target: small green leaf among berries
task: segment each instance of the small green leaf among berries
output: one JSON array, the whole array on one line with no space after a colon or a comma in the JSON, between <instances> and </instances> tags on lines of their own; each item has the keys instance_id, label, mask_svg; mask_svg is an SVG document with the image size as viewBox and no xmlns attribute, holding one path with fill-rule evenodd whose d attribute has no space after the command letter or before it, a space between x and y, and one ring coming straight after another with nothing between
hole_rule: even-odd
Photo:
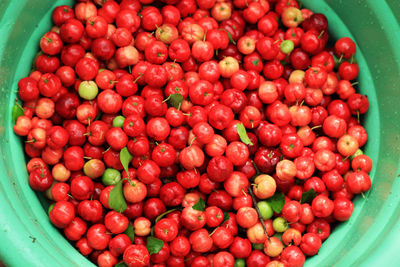
<instances>
[{"instance_id":1,"label":"small green leaf among berries","mask_svg":"<svg viewBox=\"0 0 400 267\"><path fill-rule=\"evenodd\" d=\"M285 197L283 193L281 192L276 192L273 196L267 199L267 201L270 205L274 212L279 213L283 212L282 211L282 209L285 203Z\"/></svg>"},{"instance_id":2,"label":"small green leaf among berries","mask_svg":"<svg viewBox=\"0 0 400 267\"><path fill-rule=\"evenodd\" d=\"M204 200L200 197L196 204L191 207L195 210L201 211L205 211L205 204Z\"/></svg>"},{"instance_id":3,"label":"small green leaf among berries","mask_svg":"<svg viewBox=\"0 0 400 267\"><path fill-rule=\"evenodd\" d=\"M301 198L300 202L301 204L306 203L311 203L312 201L317 195L313 188L311 188L311 189L305 192L303 192Z\"/></svg>"},{"instance_id":4,"label":"small green leaf among berries","mask_svg":"<svg viewBox=\"0 0 400 267\"><path fill-rule=\"evenodd\" d=\"M128 172L129 165L133 157L129 152L127 148L128 147L125 147L121 149L120 154L120 160L122 165L128 176L129 178L129 170Z\"/></svg>"},{"instance_id":5,"label":"small green leaf among berries","mask_svg":"<svg viewBox=\"0 0 400 267\"><path fill-rule=\"evenodd\" d=\"M253 144L247 134L247 132L243 124L244 123L237 123L236 126L237 131L240 138L243 143L247 145L253 145Z\"/></svg>"},{"instance_id":6,"label":"small green leaf among berries","mask_svg":"<svg viewBox=\"0 0 400 267\"><path fill-rule=\"evenodd\" d=\"M110 208L120 213L124 212L127 208L127 206L123 193L123 187L122 189L123 182L121 179L114 187L110 192L109 199L109 204Z\"/></svg>"},{"instance_id":7,"label":"small green leaf among berries","mask_svg":"<svg viewBox=\"0 0 400 267\"><path fill-rule=\"evenodd\" d=\"M150 255L158 253L162 248L164 244L165 243L161 240L152 236L151 236L147 238L147 242L146 246L148 251Z\"/></svg>"}]
</instances>

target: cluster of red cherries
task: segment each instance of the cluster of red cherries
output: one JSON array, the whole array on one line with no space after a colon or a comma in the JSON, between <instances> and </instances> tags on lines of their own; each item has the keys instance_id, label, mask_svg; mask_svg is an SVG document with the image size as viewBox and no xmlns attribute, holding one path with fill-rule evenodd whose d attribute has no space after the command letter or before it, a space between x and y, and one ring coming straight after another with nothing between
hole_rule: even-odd
<instances>
[{"instance_id":1,"label":"cluster of red cherries","mask_svg":"<svg viewBox=\"0 0 400 267\"><path fill-rule=\"evenodd\" d=\"M300 7L296 0L78 0L75 7L59 6L51 13L54 25L40 40L40 51L34 61L34 71L18 82L20 105L17 100L13 110L15 134L24 137L24 149L30 159L27 165L30 187L45 194L51 201L48 218L84 256L100 266L137 266L252 267L303 266L307 256L316 255L335 223L348 220L353 212L353 196L370 190L372 160L361 151L368 137L359 117L369 109L369 99L355 90L359 68L354 56L357 47L349 37L341 38L328 47L328 22L325 16Z\"/></svg>"}]
</instances>

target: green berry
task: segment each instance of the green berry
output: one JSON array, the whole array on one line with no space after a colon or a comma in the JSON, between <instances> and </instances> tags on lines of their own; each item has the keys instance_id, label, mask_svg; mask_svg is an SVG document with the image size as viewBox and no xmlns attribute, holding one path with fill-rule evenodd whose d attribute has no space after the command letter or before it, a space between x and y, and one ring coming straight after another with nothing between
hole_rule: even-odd
<instances>
[{"instance_id":1,"label":"green berry","mask_svg":"<svg viewBox=\"0 0 400 267\"><path fill-rule=\"evenodd\" d=\"M286 231L289 227L288 222L282 217L278 217L273 220L273 227L276 232L282 232Z\"/></svg>"},{"instance_id":2,"label":"green berry","mask_svg":"<svg viewBox=\"0 0 400 267\"><path fill-rule=\"evenodd\" d=\"M252 248L258 250L263 250L264 248L264 244L262 243L254 243L253 245L252 243Z\"/></svg>"},{"instance_id":3,"label":"green berry","mask_svg":"<svg viewBox=\"0 0 400 267\"><path fill-rule=\"evenodd\" d=\"M289 40L286 40L282 41L282 42L280 46L281 52L285 54L288 54L293 51L294 47L294 45L293 41Z\"/></svg>"},{"instance_id":4,"label":"green berry","mask_svg":"<svg viewBox=\"0 0 400 267\"><path fill-rule=\"evenodd\" d=\"M257 204L258 207L260 211L261 215L264 220L270 219L273 215L273 211L270 205L267 201L259 201Z\"/></svg>"},{"instance_id":5,"label":"green berry","mask_svg":"<svg viewBox=\"0 0 400 267\"><path fill-rule=\"evenodd\" d=\"M357 151L351 156L350 157L351 161L352 160L356 157L360 155L363 155L363 151L361 149L357 149Z\"/></svg>"},{"instance_id":6,"label":"green berry","mask_svg":"<svg viewBox=\"0 0 400 267\"><path fill-rule=\"evenodd\" d=\"M113 127L117 127L122 128L125 120L125 117L124 117L120 115L118 116L116 116L113 120Z\"/></svg>"},{"instance_id":7,"label":"green berry","mask_svg":"<svg viewBox=\"0 0 400 267\"><path fill-rule=\"evenodd\" d=\"M95 99L98 93L98 88L97 84L93 81L82 81L80 84L78 89L80 97L87 100L91 100Z\"/></svg>"},{"instance_id":8,"label":"green berry","mask_svg":"<svg viewBox=\"0 0 400 267\"><path fill-rule=\"evenodd\" d=\"M234 267L245 267L246 265L245 260L241 258L240 259L236 259L235 262Z\"/></svg>"},{"instance_id":9,"label":"green berry","mask_svg":"<svg viewBox=\"0 0 400 267\"><path fill-rule=\"evenodd\" d=\"M111 168L107 168L103 174L102 177L102 182L107 186L111 185L115 185L117 183L121 180L121 174L118 170Z\"/></svg>"}]
</instances>

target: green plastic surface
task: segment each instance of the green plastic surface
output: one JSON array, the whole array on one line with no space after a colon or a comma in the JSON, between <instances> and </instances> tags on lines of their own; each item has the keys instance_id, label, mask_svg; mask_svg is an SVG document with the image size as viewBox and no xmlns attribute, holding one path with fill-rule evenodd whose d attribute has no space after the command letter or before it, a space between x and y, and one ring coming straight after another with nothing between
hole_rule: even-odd
<instances>
[{"instance_id":1,"label":"green plastic surface","mask_svg":"<svg viewBox=\"0 0 400 267\"><path fill-rule=\"evenodd\" d=\"M330 34L335 38L346 36L352 36L357 44L357 60L360 66L359 91L368 95L371 107L364 121L370 138L364 151L374 160L374 167L371 174L373 181L372 189L366 194L366 198L359 197L355 198L355 210L350 220L336 227L329 239L324 243L318 255L307 260L306 266L399 266L400 256L398 246L400 238L400 168L400 107L400 52L397 47L400 42L400 1L368 0L302 0L304 6L316 12L322 12L328 17ZM0 259L10 266L92 266L90 262L78 253L50 223L45 210L46 202L35 194L29 187L23 152L20 139L13 134L10 111L16 95L17 81L29 73L32 61L37 51L40 38L51 26L51 10L56 6L62 4L72 4L72 1L32 0L0 0L0 195Z\"/></svg>"}]
</instances>

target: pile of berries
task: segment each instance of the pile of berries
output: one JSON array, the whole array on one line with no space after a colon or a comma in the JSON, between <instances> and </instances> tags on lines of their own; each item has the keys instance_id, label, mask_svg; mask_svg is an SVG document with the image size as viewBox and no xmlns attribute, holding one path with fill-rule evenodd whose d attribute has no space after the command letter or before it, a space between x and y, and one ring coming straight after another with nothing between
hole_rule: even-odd
<instances>
[{"instance_id":1,"label":"pile of berries","mask_svg":"<svg viewBox=\"0 0 400 267\"><path fill-rule=\"evenodd\" d=\"M349 37L341 38L328 47L328 22L325 16L300 7L296 0L79 0L74 7L59 6L51 13L54 25L40 40L40 51L34 61L34 71L18 82L19 98L12 110L15 134L23 137L25 151L30 159L27 165L30 188L45 193L50 200L49 219L81 253L100 266L205 266L294 267L303 265L307 256L316 255L335 223L348 220L353 211L352 197L370 190L372 161L361 150L367 140L367 133L359 119L369 108L368 98L355 90L359 67L354 58L357 46Z\"/></svg>"}]
</instances>

